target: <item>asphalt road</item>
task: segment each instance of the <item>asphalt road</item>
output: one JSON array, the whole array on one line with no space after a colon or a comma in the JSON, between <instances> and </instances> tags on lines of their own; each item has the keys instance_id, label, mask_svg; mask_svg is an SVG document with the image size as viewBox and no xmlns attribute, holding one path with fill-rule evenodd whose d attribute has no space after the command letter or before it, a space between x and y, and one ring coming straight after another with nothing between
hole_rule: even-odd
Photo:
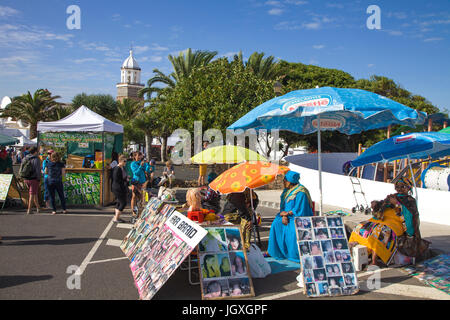
<instances>
[{"instance_id":1,"label":"asphalt road","mask_svg":"<svg viewBox=\"0 0 450 320\"><path fill-rule=\"evenodd\" d=\"M66 215L53 216L43 213L27 216L22 212L7 212L0 214L0 234L3 238L3 242L0 246L0 299L112 299L135 300L139 297L135 288L127 260L118 245L129 231L129 224L112 224L112 207L104 210L87 209L73 211ZM440 291L433 289L395 269L385 269L381 274L382 287L376 290L367 290L366 280L374 275L362 271L359 275L361 290L356 296L336 297L332 300L349 299L354 300L435 299L445 298ZM299 272L295 270L271 275L263 279L253 279L256 299L276 299L303 300L308 299L297 286L295 279ZM188 272L178 269L153 299L158 300L200 300L200 285L189 285ZM263 218L261 233L264 249L266 249L271 222L276 212L272 209L259 208ZM80 287L76 288L77 282L73 272L81 265ZM194 271L193 278L195 282L198 278L198 273ZM322 301L328 298L317 298ZM130 219L125 215L124 220Z\"/></svg>"}]
</instances>

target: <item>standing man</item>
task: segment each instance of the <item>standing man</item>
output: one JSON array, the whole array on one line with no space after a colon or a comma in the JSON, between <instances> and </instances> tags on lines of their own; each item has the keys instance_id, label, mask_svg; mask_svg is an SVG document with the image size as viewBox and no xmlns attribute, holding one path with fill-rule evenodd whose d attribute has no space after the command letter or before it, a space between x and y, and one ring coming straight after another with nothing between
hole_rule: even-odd
<instances>
[{"instance_id":1,"label":"standing man","mask_svg":"<svg viewBox=\"0 0 450 320\"><path fill-rule=\"evenodd\" d=\"M198 186L201 187L205 185L205 178L207 171L207 164L200 164L199 167L199 171ZM208 142L204 140L203 145L203 150L206 150L208 146Z\"/></svg>"},{"instance_id":2,"label":"standing man","mask_svg":"<svg viewBox=\"0 0 450 320\"><path fill-rule=\"evenodd\" d=\"M302 216L313 216L312 206L312 201L308 191L304 186L299 183L300 174L293 171L289 171L285 173L284 182L284 190L281 195L280 211L276 216L271 226L268 247L268 253L273 257L277 259L288 259L296 262L300 261L298 250L294 218Z\"/></svg>"}]
</instances>

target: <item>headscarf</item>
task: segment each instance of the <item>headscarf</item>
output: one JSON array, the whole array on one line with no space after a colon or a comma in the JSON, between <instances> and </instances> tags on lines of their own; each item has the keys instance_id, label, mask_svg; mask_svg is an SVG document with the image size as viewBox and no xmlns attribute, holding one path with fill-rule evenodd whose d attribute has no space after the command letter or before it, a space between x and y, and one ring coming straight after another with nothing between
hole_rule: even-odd
<instances>
[{"instance_id":1,"label":"headscarf","mask_svg":"<svg viewBox=\"0 0 450 320\"><path fill-rule=\"evenodd\" d=\"M284 179L293 184L299 184L300 174L296 172L289 170L291 171L286 172Z\"/></svg>"}]
</instances>

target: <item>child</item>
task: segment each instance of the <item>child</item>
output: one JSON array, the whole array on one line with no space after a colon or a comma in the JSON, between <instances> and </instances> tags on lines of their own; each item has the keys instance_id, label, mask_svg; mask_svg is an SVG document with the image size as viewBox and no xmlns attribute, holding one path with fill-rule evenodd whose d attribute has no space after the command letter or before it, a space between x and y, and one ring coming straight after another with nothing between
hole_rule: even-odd
<instances>
[{"instance_id":1,"label":"child","mask_svg":"<svg viewBox=\"0 0 450 320\"><path fill-rule=\"evenodd\" d=\"M166 162L166 166L164 168L163 174L163 178L165 178L169 180L169 187L172 188L172 182L174 181L175 177L173 164L171 160L170 160ZM160 184L161 186L167 180L163 179Z\"/></svg>"}]
</instances>

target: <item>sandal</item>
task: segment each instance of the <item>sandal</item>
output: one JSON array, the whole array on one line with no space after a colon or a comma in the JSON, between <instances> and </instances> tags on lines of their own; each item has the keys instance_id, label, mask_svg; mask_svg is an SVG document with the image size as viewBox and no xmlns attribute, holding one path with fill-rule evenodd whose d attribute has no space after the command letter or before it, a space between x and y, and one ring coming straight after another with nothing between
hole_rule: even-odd
<instances>
[{"instance_id":1,"label":"sandal","mask_svg":"<svg viewBox=\"0 0 450 320\"><path fill-rule=\"evenodd\" d=\"M54 210L52 213L52 215L56 215L57 214Z\"/></svg>"}]
</instances>

